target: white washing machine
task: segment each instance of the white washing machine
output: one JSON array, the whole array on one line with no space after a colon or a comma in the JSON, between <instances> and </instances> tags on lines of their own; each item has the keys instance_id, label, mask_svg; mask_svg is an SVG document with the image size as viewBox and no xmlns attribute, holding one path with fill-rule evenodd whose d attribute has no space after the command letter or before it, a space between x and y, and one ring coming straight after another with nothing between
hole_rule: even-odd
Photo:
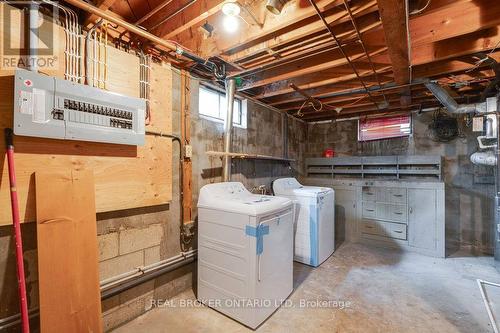
<instances>
[{"instance_id":1,"label":"white washing machine","mask_svg":"<svg viewBox=\"0 0 500 333\"><path fill-rule=\"evenodd\" d=\"M303 186L294 178L282 178L273 181L273 191L276 196L288 198L294 201L297 206L295 210L294 247L294 260L303 263L316 267L326 260L334 251L335 247L335 194L333 189L325 187Z\"/></svg>"},{"instance_id":2,"label":"white washing machine","mask_svg":"<svg viewBox=\"0 0 500 333\"><path fill-rule=\"evenodd\" d=\"M198 300L253 329L257 327L277 309L293 290L293 204L290 199L272 196L251 194L240 182L226 182L207 185L201 188L198 203Z\"/></svg>"}]
</instances>

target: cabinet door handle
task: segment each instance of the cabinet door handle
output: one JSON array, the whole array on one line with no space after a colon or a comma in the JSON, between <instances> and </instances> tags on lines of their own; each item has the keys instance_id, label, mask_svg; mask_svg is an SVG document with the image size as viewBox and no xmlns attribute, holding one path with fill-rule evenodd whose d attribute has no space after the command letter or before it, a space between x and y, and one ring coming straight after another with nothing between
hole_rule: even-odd
<instances>
[{"instance_id":1,"label":"cabinet door handle","mask_svg":"<svg viewBox=\"0 0 500 333\"><path fill-rule=\"evenodd\" d=\"M371 229L375 228L372 226L365 226L365 228Z\"/></svg>"},{"instance_id":2,"label":"cabinet door handle","mask_svg":"<svg viewBox=\"0 0 500 333\"><path fill-rule=\"evenodd\" d=\"M366 209L366 211L371 212L375 211L372 209Z\"/></svg>"},{"instance_id":3,"label":"cabinet door handle","mask_svg":"<svg viewBox=\"0 0 500 333\"><path fill-rule=\"evenodd\" d=\"M401 194L394 194L395 197L403 197L403 195Z\"/></svg>"},{"instance_id":4,"label":"cabinet door handle","mask_svg":"<svg viewBox=\"0 0 500 333\"><path fill-rule=\"evenodd\" d=\"M400 231L393 231L396 233L402 234L404 232Z\"/></svg>"},{"instance_id":5,"label":"cabinet door handle","mask_svg":"<svg viewBox=\"0 0 500 333\"><path fill-rule=\"evenodd\" d=\"M409 213L412 214L413 212L413 210L411 206L409 209Z\"/></svg>"},{"instance_id":6,"label":"cabinet door handle","mask_svg":"<svg viewBox=\"0 0 500 333\"><path fill-rule=\"evenodd\" d=\"M401 212L394 212L394 214L399 215L403 215L403 213Z\"/></svg>"}]
</instances>

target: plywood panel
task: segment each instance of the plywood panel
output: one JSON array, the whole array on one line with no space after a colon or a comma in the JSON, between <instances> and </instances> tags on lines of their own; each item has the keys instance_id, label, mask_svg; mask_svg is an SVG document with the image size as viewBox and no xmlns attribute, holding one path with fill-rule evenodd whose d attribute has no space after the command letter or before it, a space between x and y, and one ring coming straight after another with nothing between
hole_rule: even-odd
<instances>
[{"instance_id":1,"label":"plywood panel","mask_svg":"<svg viewBox=\"0 0 500 333\"><path fill-rule=\"evenodd\" d=\"M55 173L38 172L35 176L36 180L37 226L40 324L42 333L47 332L102 332L101 308L99 282L97 238L94 191L94 184L92 172L87 170L81 171L67 170Z\"/></svg>"},{"instance_id":2,"label":"plywood panel","mask_svg":"<svg viewBox=\"0 0 500 333\"><path fill-rule=\"evenodd\" d=\"M22 222L35 222L34 173L38 171L57 171L90 169L94 171L96 195L96 211L101 212L163 204L172 199L172 143L170 139L147 136L145 146L141 147L74 141L43 139L16 136L14 140L16 153L16 162L18 182L18 191ZM169 64L153 64L151 88L151 103L152 123L146 129L171 134L172 95L172 73ZM116 92L139 96L139 61L136 56L110 47L109 78L109 86ZM0 129L12 126L13 94L13 71L0 71ZM0 142L0 207L9 207L9 198L7 168L4 156L5 146L2 138ZM10 210L0 209L0 225L11 224ZM64 74L64 66L55 73L61 78ZM122 58L124 65L120 66Z\"/></svg>"}]
</instances>

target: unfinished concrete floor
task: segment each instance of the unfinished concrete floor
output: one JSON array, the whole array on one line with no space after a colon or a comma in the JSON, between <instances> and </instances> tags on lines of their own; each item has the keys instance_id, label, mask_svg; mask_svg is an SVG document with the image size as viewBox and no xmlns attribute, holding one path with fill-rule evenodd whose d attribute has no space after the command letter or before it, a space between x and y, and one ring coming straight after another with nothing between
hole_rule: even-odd
<instances>
[{"instance_id":1,"label":"unfinished concrete floor","mask_svg":"<svg viewBox=\"0 0 500 333\"><path fill-rule=\"evenodd\" d=\"M296 263L294 269L295 290L290 297L294 307L281 308L258 328L257 332L469 332L493 332L476 280L477 278L500 283L500 274L494 269L491 257L473 257L459 253L445 259L438 259L410 253L399 253L390 250L349 243L341 246L323 265L315 269ZM116 333L135 332L247 332L252 331L233 320L205 306L182 308L182 300L195 300L194 292L190 290L177 296L170 304L176 306L157 308L115 330ZM331 306L326 308L300 307L301 298L309 301L324 300L351 302L350 306L345 308ZM500 289L493 287L485 287L495 313L500 314Z\"/></svg>"}]
</instances>

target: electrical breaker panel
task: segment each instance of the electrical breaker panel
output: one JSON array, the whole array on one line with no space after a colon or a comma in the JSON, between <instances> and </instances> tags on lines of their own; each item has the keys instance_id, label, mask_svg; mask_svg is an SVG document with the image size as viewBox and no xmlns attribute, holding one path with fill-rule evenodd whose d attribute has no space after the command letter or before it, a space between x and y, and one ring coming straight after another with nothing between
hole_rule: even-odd
<instances>
[{"instance_id":1,"label":"electrical breaker panel","mask_svg":"<svg viewBox=\"0 0 500 333\"><path fill-rule=\"evenodd\" d=\"M145 137L145 114L146 104L145 100L122 95L26 70L18 69L15 74L14 109L14 133L18 135L58 139L77 140L132 145L144 145Z\"/></svg>"}]
</instances>

